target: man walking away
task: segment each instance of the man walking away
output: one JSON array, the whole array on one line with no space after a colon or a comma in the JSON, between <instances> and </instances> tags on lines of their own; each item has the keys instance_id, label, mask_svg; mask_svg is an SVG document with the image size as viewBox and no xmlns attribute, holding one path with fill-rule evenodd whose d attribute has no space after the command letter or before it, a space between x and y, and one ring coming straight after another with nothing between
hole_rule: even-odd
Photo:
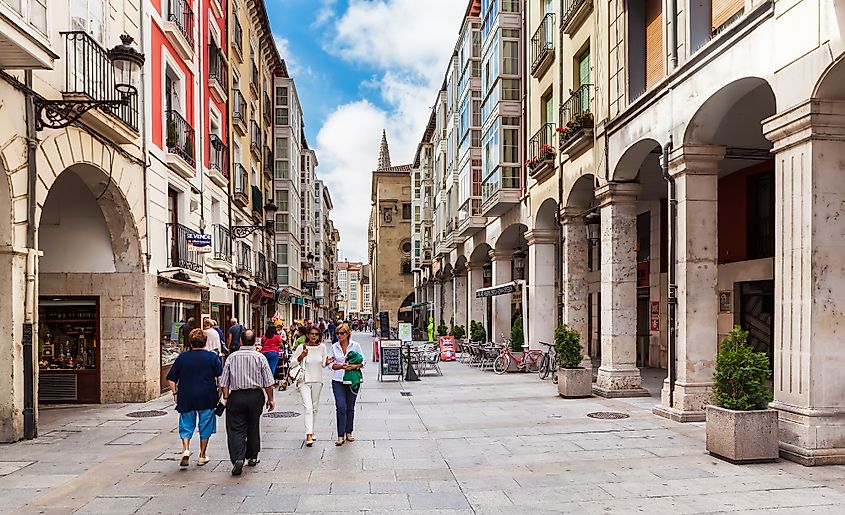
<instances>
[{"instance_id":1,"label":"man walking away","mask_svg":"<svg viewBox=\"0 0 845 515\"><path fill-rule=\"evenodd\" d=\"M243 325L239 324L237 319L233 317L231 320L231 326L228 333L227 346L229 352L235 352L240 348L242 337L246 329Z\"/></svg>"},{"instance_id":2,"label":"man walking away","mask_svg":"<svg viewBox=\"0 0 845 515\"><path fill-rule=\"evenodd\" d=\"M233 465L232 475L241 475L245 460L248 466L253 467L259 463L258 455L260 451L260 419L266 396L266 406L269 412L275 409L273 384L274 379L266 358L255 347L256 339L253 330L246 330L243 335L241 347L236 352L232 352L226 361L220 383L223 390L223 397L227 400L226 419L226 427L230 459Z\"/></svg>"}]
</instances>

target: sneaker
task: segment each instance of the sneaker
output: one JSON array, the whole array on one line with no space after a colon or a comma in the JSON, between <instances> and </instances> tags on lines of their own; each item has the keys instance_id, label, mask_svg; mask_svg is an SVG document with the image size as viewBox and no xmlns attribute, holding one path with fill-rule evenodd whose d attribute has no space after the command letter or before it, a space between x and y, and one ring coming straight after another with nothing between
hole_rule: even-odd
<instances>
[{"instance_id":1,"label":"sneaker","mask_svg":"<svg viewBox=\"0 0 845 515\"><path fill-rule=\"evenodd\" d=\"M242 460L235 460L233 468L231 474L234 476L238 476L242 474L243 467L244 465L244 461Z\"/></svg>"},{"instance_id":2,"label":"sneaker","mask_svg":"<svg viewBox=\"0 0 845 515\"><path fill-rule=\"evenodd\" d=\"M199 466L203 466L207 464L210 461L208 457L207 456L205 457L200 456L198 459L197 465Z\"/></svg>"},{"instance_id":3,"label":"sneaker","mask_svg":"<svg viewBox=\"0 0 845 515\"><path fill-rule=\"evenodd\" d=\"M251 467L255 467L261 461L257 458L252 458L254 459L249 459L247 462L247 466Z\"/></svg>"},{"instance_id":4,"label":"sneaker","mask_svg":"<svg viewBox=\"0 0 845 515\"><path fill-rule=\"evenodd\" d=\"M191 451L187 450L183 451L182 456L180 462L180 467L187 467L189 464L189 459L191 455Z\"/></svg>"}]
</instances>

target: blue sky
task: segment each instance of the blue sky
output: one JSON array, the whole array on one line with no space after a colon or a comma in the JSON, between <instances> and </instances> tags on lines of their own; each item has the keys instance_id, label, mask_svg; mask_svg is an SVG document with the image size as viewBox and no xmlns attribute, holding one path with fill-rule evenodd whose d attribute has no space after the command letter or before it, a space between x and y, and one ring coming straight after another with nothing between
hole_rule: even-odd
<instances>
[{"instance_id":1,"label":"blue sky","mask_svg":"<svg viewBox=\"0 0 845 515\"><path fill-rule=\"evenodd\" d=\"M410 163L423 130L457 38L460 21L467 4L466 0L265 0L277 46L295 80L303 109L309 146L316 148L319 164L317 175L329 185L335 206L332 217L341 234L341 258L366 261L367 227L369 221L371 172L377 161L378 147L382 129L387 130L393 164Z\"/></svg>"}]
</instances>

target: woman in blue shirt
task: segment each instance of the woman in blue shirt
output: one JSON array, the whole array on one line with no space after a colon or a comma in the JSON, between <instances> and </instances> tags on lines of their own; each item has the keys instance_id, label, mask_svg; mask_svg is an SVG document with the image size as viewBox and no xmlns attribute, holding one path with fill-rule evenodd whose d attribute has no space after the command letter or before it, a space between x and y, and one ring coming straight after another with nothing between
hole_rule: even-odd
<instances>
[{"instance_id":1,"label":"woman in blue shirt","mask_svg":"<svg viewBox=\"0 0 845 515\"><path fill-rule=\"evenodd\" d=\"M176 402L176 408L179 413L179 431L183 446L180 467L187 467L191 453L190 442L195 430L199 428L200 440L200 454L197 465L202 466L209 462L206 452L210 435L216 432L216 418L214 412L219 400L218 379L222 374L222 366L220 358L215 353L205 350L206 336L202 329L193 329L188 336L191 350L183 352L176 359L166 378Z\"/></svg>"}]
</instances>

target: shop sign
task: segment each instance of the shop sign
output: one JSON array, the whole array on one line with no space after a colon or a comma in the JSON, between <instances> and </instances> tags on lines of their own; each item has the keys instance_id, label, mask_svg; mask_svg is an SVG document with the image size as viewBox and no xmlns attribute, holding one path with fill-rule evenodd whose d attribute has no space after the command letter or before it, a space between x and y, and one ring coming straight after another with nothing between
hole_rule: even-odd
<instances>
[{"instance_id":1,"label":"shop sign","mask_svg":"<svg viewBox=\"0 0 845 515\"><path fill-rule=\"evenodd\" d=\"M187 246L187 250L191 252L208 253L212 252L212 239L211 235L197 234L190 233L186 235Z\"/></svg>"},{"instance_id":2,"label":"shop sign","mask_svg":"<svg viewBox=\"0 0 845 515\"><path fill-rule=\"evenodd\" d=\"M650 332L659 332L660 328L660 318L659 301L651 301L650 306Z\"/></svg>"},{"instance_id":3,"label":"shop sign","mask_svg":"<svg viewBox=\"0 0 845 515\"><path fill-rule=\"evenodd\" d=\"M408 323L399 323L399 339L403 342L408 342L412 341L412 324Z\"/></svg>"}]
</instances>

